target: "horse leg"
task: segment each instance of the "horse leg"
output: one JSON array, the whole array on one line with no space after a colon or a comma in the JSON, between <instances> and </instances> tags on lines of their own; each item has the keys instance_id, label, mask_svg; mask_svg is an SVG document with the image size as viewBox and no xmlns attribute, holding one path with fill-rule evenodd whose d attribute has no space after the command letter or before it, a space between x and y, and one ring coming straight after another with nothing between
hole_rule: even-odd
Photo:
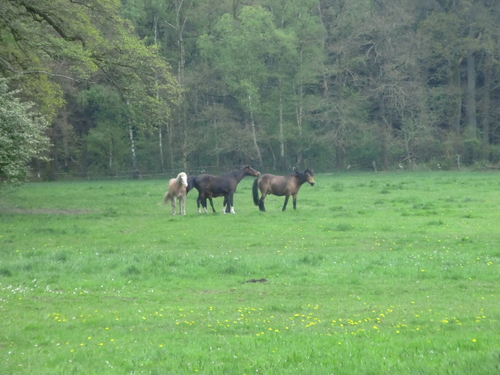
<instances>
[{"instance_id":1,"label":"horse leg","mask_svg":"<svg viewBox=\"0 0 500 375\"><path fill-rule=\"evenodd\" d=\"M209 197L209 202L210 200L211 207L213 211L214 214L216 211L214 207L212 197ZM205 201L205 207L207 207L206 200Z\"/></svg>"},{"instance_id":2,"label":"horse leg","mask_svg":"<svg viewBox=\"0 0 500 375\"><path fill-rule=\"evenodd\" d=\"M200 209L200 205L202 207L205 213L208 213L206 199L205 195L200 193L198 196L197 201L198 209L198 213L201 213Z\"/></svg>"},{"instance_id":3,"label":"horse leg","mask_svg":"<svg viewBox=\"0 0 500 375\"><path fill-rule=\"evenodd\" d=\"M204 210L205 213L208 213L207 204L207 198L204 196L203 195L202 202L202 206Z\"/></svg>"},{"instance_id":4,"label":"horse leg","mask_svg":"<svg viewBox=\"0 0 500 375\"><path fill-rule=\"evenodd\" d=\"M198 213L201 213L201 208L200 210L201 202L201 195L199 194L196 201L197 203L197 207Z\"/></svg>"},{"instance_id":5,"label":"horse leg","mask_svg":"<svg viewBox=\"0 0 500 375\"><path fill-rule=\"evenodd\" d=\"M180 202L180 214L182 215L186 215L186 211L185 206L186 197L184 196L182 196L179 198Z\"/></svg>"},{"instance_id":6,"label":"horse leg","mask_svg":"<svg viewBox=\"0 0 500 375\"><path fill-rule=\"evenodd\" d=\"M223 197L223 202L222 211L220 211L224 214L225 213L225 209L227 204L227 198L225 194Z\"/></svg>"},{"instance_id":7,"label":"horse leg","mask_svg":"<svg viewBox=\"0 0 500 375\"><path fill-rule=\"evenodd\" d=\"M233 200L234 192L230 192L227 197L226 202L226 206L225 213L234 213L233 202Z\"/></svg>"},{"instance_id":8,"label":"horse leg","mask_svg":"<svg viewBox=\"0 0 500 375\"><path fill-rule=\"evenodd\" d=\"M265 207L264 202L266 195L267 194L263 193L259 201L259 207L260 211L265 212L266 212L266 211Z\"/></svg>"},{"instance_id":9,"label":"horse leg","mask_svg":"<svg viewBox=\"0 0 500 375\"><path fill-rule=\"evenodd\" d=\"M171 201L172 211L172 215L176 215L176 198L174 197L172 197Z\"/></svg>"},{"instance_id":10,"label":"horse leg","mask_svg":"<svg viewBox=\"0 0 500 375\"><path fill-rule=\"evenodd\" d=\"M224 195L223 204L222 211L221 211L224 215L226 212L228 203L228 199L226 195Z\"/></svg>"},{"instance_id":11,"label":"horse leg","mask_svg":"<svg viewBox=\"0 0 500 375\"><path fill-rule=\"evenodd\" d=\"M297 194L293 194L293 207L295 211L296 209L296 204L297 198Z\"/></svg>"},{"instance_id":12,"label":"horse leg","mask_svg":"<svg viewBox=\"0 0 500 375\"><path fill-rule=\"evenodd\" d=\"M232 193L231 196L229 204L230 204L230 213L235 214L234 205L234 193Z\"/></svg>"},{"instance_id":13,"label":"horse leg","mask_svg":"<svg viewBox=\"0 0 500 375\"><path fill-rule=\"evenodd\" d=\"M282 210L283 211L287 210L286 209L286 208L290 195L286 195L285 198L284 204Z\"/></svg>"}]
</instances>

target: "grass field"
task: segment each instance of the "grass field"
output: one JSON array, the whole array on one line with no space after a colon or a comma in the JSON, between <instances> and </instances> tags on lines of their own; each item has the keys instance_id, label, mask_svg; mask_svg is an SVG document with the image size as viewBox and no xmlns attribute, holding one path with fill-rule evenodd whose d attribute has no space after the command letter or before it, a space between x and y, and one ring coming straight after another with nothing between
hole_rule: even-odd
<instances>
[{"instance_id":1,"label":"grass field","mask_svg":"<svg viewBox=\"0 0 500 375\"><path fill-rule=\"evenodd\" d=\"M67 182L28 184L0 198L0 374L461 374L500 374L500 175L495 173L442 172L317 174L315 186L304 185L299 194L296 212L290 203L286 212L281 212L283 197L269 196L266 200L267 213L260 213L251 200L251 178L247 177L240 184L234 198L236 215L221 215L222 198L215 199L217 214L197 214L194 194L188 195L187 216L172 216L170 206L159 205L165 192L166 180ZM245 282L265 278L267 282Z\"/></svg>"}]
</instances>

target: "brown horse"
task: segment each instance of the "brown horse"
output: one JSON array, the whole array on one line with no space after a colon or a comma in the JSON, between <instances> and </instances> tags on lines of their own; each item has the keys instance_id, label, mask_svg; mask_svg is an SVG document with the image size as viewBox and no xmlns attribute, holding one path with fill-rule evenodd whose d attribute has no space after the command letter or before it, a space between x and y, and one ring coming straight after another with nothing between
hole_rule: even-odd
<instances>
[{"instance_id":1,"label":"brown horse","mask_svg":"<svg viewBox=\"0 0 500 375\"><path fill-rule=\"evenodd\" d=\"M285 199L282 211L285 210L290 196L293 196L293 208L296 209L296 201L298 192L303 183L307 182L312 186L315 184L313 171L307 169L302 172L296 171L286 176L278 176L270 174L265 174L254 180L252 189L254 204L259 207L260 211L266 212L264 204L265 197L269 194L272 194L278 196L285 196ZM261 198L258 197L258 189L261 193Z\"/></svg>"},{"instance_id":2,"label":"brown horse","mask_svg":"<svg viewBox=\"0 0 500 375\"><path fill-rule=\"evenodd\" d=\"M200 212L199 208L200 204L207 213L207 198L209 199L213 212L216 212L213 203L212 198L224 196L223 213L235 213L233 205L233 197L238 184L246 176L259 176L260 172L248 165L242 168L225 174L221 176L217 176L205 174L200 175L190 180L190 185L189 190L193 187L197 189L199 193L197 200L198 206L198 211Z\"/></svg>"},{"instance_id":3,"label":"brown horse","mask_svg":"<svg viewBox=\"0 0 500 375\"><path fill-rule=\"evenodd\" d=\"M186 215L185 207L185 203L187 192L188 180L187 176L185 172L181 172L176 178L170 179L168 186L168 190L164 197L163 203L166 204L171 199L172 210L172 214L175 215L176 213L176 199L180 200L179 201L180 209L179 215Z\"/></svg>"}]
</instances>

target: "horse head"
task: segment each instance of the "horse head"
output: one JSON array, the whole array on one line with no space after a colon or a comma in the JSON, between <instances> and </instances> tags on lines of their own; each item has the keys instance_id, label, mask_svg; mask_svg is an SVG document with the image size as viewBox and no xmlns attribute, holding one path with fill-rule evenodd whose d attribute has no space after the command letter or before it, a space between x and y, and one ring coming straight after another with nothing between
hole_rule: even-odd
<instances>
[{"instance_id":1,"label":"horse head","mask_svg":"<svg viewBox=\"0 0 500 375\"><path fill-rule=\"evenodd\" d=\"M187 181L188 182L187 189L188 194L189 192L189 191L195 187L195 183L197 176L190 176Z\"/></svg>"},{"instance_id":2,"label":"horse head","mask_svg":"<svg viewBox=\"0 0 500 375\"><path fill-rule=\"evenodd\" d=\"M314 177L314 172L312 170L306 169L304 172L304 173L306 177L306 181L312 186L315 184Z\"/></svg>"},{"instance_id":3,"label":"horse head","mask_svg":"<svg viewBox=\"0 0 500 375\"><path fill-rule=\"evenodd\" d=\"M188 178L186 173L185 172L181 172L178 176L178 181L180 178L180 181L183 187L187 188L188 186Z\"/></svg>"},{"instance_id":4,"label":"horse head","mask_svg":"<svg viewBox=\"0 0 500 375\"><path fill-rule=\"evenodd\" d=\"M247 165L243 168L244 170L246 175L259 176L260 176L260 172L256 170L249 165Z\"/></svg>"}]
</instances>

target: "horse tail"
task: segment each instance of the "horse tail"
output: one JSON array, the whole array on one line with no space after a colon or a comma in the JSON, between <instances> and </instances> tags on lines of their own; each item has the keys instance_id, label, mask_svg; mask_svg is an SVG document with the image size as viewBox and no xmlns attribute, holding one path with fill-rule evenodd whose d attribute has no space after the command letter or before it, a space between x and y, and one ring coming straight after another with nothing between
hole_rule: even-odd
<instances>
[{"instance_id":1,"label":"horse tail","mask_svg":"<svg viewBox=\"0 0 500 375\"><path fill-rule=\"evenodd\" d=\"M252 188L252 192L254 204L259 207L258 185L259 176L258 178L255 178Z\"/></svg>"},{"instance_id":2,"label":"horse tail","mask_svg":"<svg viewBox=\"0 0 500 375\"><path fill-rule=\"evenodd\" d=\"M171 196L168 191L165 194L163 201L163 204L167 204L167 203L171 198Z\"/></svg>"}]
</instances>

